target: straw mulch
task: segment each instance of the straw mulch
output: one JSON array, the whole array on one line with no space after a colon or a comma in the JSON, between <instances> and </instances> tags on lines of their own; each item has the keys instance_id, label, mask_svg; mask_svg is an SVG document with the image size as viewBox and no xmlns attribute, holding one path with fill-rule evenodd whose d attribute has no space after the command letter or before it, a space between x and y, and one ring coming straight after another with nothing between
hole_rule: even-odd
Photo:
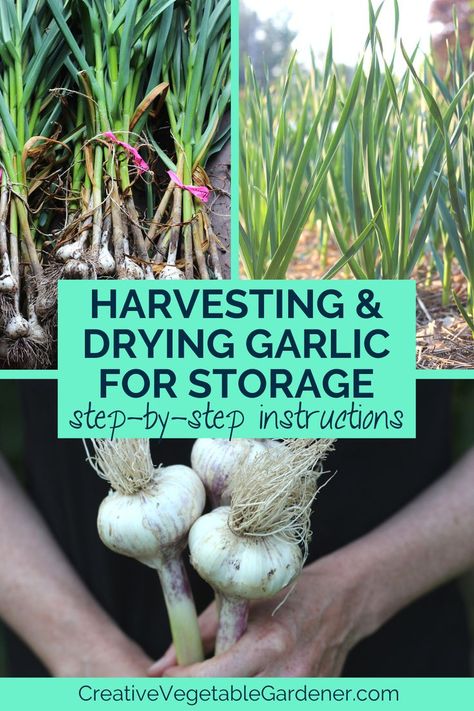
<instances>
[{"instance_id":1,"label":"straw mulch","mask_svg":"<svg viewBox=\"0 0 474 711\"><path fill-rule=\"evenodd\" d=\"M441 306L441 285L439 279L433 278L428 285L425 275L419 270L417 291L417 328L416 353L418 369L474 369L474 340L470 331L454 304L446 307ZM319 238L313 231L304 230L295 254L287 274L288 279L308 280L321 278L325 271L340 258L340 253L336 245L330 242L325 266L321 264ZM462 300L465 300L466 284L461 274L454 274L453 285ZM343 269L337 278L342 279L352 278L351 272Z\"/></svg>"},{"instance_id":2,"label":"straw mulch","mask_svg":"<svg viewBox=\"0 0 474 711\"><path fill-rule=\"evenodd\" d=\"M459 313L455 305L442 306L440 302L441 285L439 279L434 279L430 285L418 284L417 291L417 367L421 369L474 369L474 340L466 323ZM453 286L460 297L461 301L465 301L466 293L466 285L462 275L454 275Z\"/></svg>"}]
</instances>

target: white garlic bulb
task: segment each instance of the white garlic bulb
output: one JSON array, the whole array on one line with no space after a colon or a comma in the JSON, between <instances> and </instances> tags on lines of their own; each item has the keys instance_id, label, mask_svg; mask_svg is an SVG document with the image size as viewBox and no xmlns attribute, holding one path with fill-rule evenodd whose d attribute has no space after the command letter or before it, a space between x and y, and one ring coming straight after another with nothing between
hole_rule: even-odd
<instances>
[{"instance_id":1,"label":"white garlic bulb","mask_svg":"<svg viewBox=\"0 0 474 711\"><path fill-rule=\"evenodd\" d=\"M20 313L16 313L13 317L9 319L5 326L4 330L5 336L11 339L17 339L26 337L29 333L29 323Z\"/></svg>"},{"instance_id":2,"label":"white garlic bulb","mask_svg":"<svg viewBox=\"0 0 474 711\"><path fill-rule=\"evenodd\" d=\"M107 242L100 247L100 249L97 258L97 273L104 276L111 275L115 272L115 260L110 251Z\"/></svg>"},{"instance_id":3,"label":"white garlic bulb","mask_svg":"<svg viewBox=\"0 0 474 711\"><path fill-rule=\"evenodd\" d=\"M7 251L3 255L1 262L2 262L1 267L2 270L0 274L0 293L6 294L4 293L12 294L17 291L17 283L13 276L11 271L9 257Z\"/></svg>"},{"instance_id":4,"label":"white garlic bulb","mask_svg":"<svg viewBox=\"0 0 474 711\"><path fill-rule=\"evenodd\" d=\"M186 278L183 272L173 264L166 264L162 270L159 275L159 280L182 280Z\"/></svg>"},{"instance_id":5,"label":"white garlic bulb","mask_svg":"<svg viewBox=\"0 0 474 711\"><path fill-rule=\"evenodd\" d=\"M253 462L256 456L260 455L269 449L282 445L277 440L267 439L241 439L225 440L206 438L200 438L194 443L191 455L191 465L202 481L214 507L229 504L231 494L230 487L234 474L239 471L244 464L247 466Z\"/></svg>"},{"instance_id":6,"label":"white garlic bulb","mask_svg":"<svg viewBox=\"0 0 474 711\"><path fill-rule=\"evenodd\" d=\"M79 258L71 258L64 264L63 274L63 278L68 279L81 279L85 280L93 277L94 271L90 264Z\"/></svg>"},{"instance_id":7,"label":"white garlic bulb","mask_svg":"<svg viewBox=\"0 0 474 711\"><path fill-rule=\"evenodd\" d=\"M87 240L87 231L84 231L80 237L73 241L67 242L57 249L55 257L60 261L66 262L70 259L75 259L79 260L83 257L84 245Z\"/></svg>"},{"instance_id":8,"label":"white garlic bulb","mask_svg":"<svg viewBox=\"0 0 474 711\"><path fill-rule=\"evenodd\" d=\"M174 465L156 470L156 480L143 491L128 495L111 490L100 506L97 521L100 538L113 551L134 558L151 567L155 568L171 554L179 555L185 547L189 528L202 512L205 504L205 492L200 480L188 466Z\"/></svg>"},{"instance_id":9,"label":"white garlic bulb","mask_svg":"<svg viewBox=\"0 0 474 711\"><path fill-rule=\"evenodd\" d=\"M282 540L276 535L268 536L244 537L235 534L229 526L230 507L221 507L198 519L191 529L189 536L189 545L191 556L191 563L203 579L213 586L216 591L228 596L249 599L258 599L272 597L292 582L300 572L302 564L302 552L295 542Z\"/></svg>"}]
</instances>

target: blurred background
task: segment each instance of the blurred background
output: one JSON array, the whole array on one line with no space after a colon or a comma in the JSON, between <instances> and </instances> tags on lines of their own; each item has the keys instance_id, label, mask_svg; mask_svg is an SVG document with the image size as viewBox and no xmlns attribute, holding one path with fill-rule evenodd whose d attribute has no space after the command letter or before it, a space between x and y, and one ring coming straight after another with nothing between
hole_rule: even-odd
<instances>
[{"instance_id":1,"label":"blurred background","mask_svg":"<svg viewBox=\"0 0 474 711\"><path fill-rule=\"evenodd\" d=\"M250 56L257 73L261 76L267 66L271 75L276 76L288 54L296 49L300 63L309 65L312 50L320 61L326 50L331 32L333 41L333 55L336 63L351 68L356 64L360 50L367 36L368 20L368 4L366 0L334 0L329 3L324 0L314 0L310 3L305 0L274 0L270 3L265 0L254 0L250 3L241 0L240 35L240 57ZM446 42L452 42L454 29L452 7L456 6L462 45L468 47L474 35L474 3L470 0L398 0L400 31L405 46L410 54L418 45L423 50L428 50L432 41L441 63L446 55ZM387 56L394 51L394 2L386 0L380 15L378 26ZM241 60L241 82L244 77ZM380 4L374 1L374 9ZM404 66L402 57L399 66Z\"/></svg>"}]
</instances>

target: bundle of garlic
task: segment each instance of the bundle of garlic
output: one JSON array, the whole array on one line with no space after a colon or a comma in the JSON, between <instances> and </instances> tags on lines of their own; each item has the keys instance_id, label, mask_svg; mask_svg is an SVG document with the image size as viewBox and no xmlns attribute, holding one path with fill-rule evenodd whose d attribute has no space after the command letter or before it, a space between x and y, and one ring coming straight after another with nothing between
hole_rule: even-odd
<instances>
[{"instance_id":1,"label":"bundle of garlic","mask_svg":"<svg viewBox=\"0 0 474 711\"><path fill-rule=\"evenodd\" d=\"M93 440L94 456L88 454L88 460L98 475L107 480L112 489L100 505L97 522L99 535L104 544L115 552L131 557L156 570L159 576L168 612L172 636L179 664L186 665L203 660L203 652L194 602L181 555L186 545L189 529L202 513L205 503L205 491L199 478L189 467L176 465L155 469L151 457L149 439L131 439L127 440Z\"/></svg>"},{"instance_id":2,"label":"bundle of garlic","mask_svg":"<svg viewBox=\"0 0 474 711\"><path fill-rule=\"evenodd\" d=\"M226 195L207 173L208 160L220 153L230 140L230 122L227 118L230 102L230 2L226 0L73 0L2 0L0 7L0 367L29 369L55 367L58 283L62 279L223 279L228 268L220 262L220 251L226 251L215 233L214 219L226 217L218 213L217 199Z\"/></svg>"},{"instance_id":3,"label":"bundle of garlic","mask_svg":"<svg viewBox=\"0 0 474 711\"><path fill-rule=\"evenodd\" d=\"M285 440L277 446L269 446L247 458L246 462L232 473L230 506L222 506L198 519L190 529L189 544L192 564L199 574L214 588L219 601L219 621L215 651L218 655L233 645L245 632L250 601L272 597L292 583L300 573L306 558L310 532L311 506L317 491L317 481L321 471L321 465L333 446L333 440Z\"/></svg>"}]
</instances>

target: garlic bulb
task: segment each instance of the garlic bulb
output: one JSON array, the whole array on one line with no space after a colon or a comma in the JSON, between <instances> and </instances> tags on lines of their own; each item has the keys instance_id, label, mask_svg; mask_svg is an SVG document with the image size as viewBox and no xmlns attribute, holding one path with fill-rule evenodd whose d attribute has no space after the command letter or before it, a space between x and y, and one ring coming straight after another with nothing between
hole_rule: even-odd
<instances>
[{"instance_id":1,"label":"garlic bulb","mask_svg":"<svg viewBox=\"0 0 474 711\"><path fill-rule=\"evenodd\" d=\"M115 270L115 261L108 247L108 242L101 245L97 258L97 273L103 276L108 276L113 274Z\"/></svg>"},{"instance_id":2,"label":"garlic bulb","mask_svg":"<svg viewBox=\"0 0 474 711\"><path fill-rule=\"evenodd\" d=\"M88 235L88 231L83 231L79 237L73 241L68 242L57 249L56 253L56 257L59 261L66 262L70 259L80 260L82 258L84 250L84 246L87 240Z\"/></svg>"},{"instance_id":3,"label":"garlic bulb","mask_svg":"<svg viewBox=\"0 0 474 711\"><path fill-rule=\"evenodd\" d=\"M281 540L278 535L249 538L236 535L229 526L230 507L220 507L200 518L191 529L189 539L191 554L191 563L201 577L213 587L219 602L219 624L215 652L219 654L232 646L244 633L247 625L248 611L248 600L272 597L290 584L300 573L303 562L303 555L297 543Z\"/></svg>"},{"instance_id":4,"label":"garlic bulb","mask_svg":"<svg viewBox=\"0 0 474 711\"><path fill-rule=\"evenodd\" d=\"M192 565L202 577L223 595L252 599L270 598L291 583L301 570L303 555L297 543L280 539L277 534L251 538L236 535L229 526L230 507L221 507L200 518L192 527L189 538Z\"/></svg>"},{"instance_id":5,"label":"garlic bulb","mask_svg":"<svg viewBox=\"0 0 474 711\"><path fill-rule=\"evenodd\" d=\"M264 453L267 449L282 445L277 440L265 439L246 439L222 440L206 438L200 438L194 443L191 455L191 466L201 479L209 496L213 507L230 504L230 488L234 473L251 463L257 455Z\"/></svg>"},{"instance_id":6,"label":"garlic bulb","mask_svg":"<svg viewBox=\"0 0 474 711\"><path fill-rule=\"evenodd\" d=\"M185 547L190 526L202 513L205 502L205 495L203 487L197 476L188 466L175 465L154 470L153 477L145 489L135 493L127 494L111 490L100 506L97 521L99 535L102 541L113 551L136 559L152 568L159 568L168 557L180 554Z\"/></svg>"},{"instance_id":7,"label":"garlic bulb","mask_svg":"<svg viewBox=\"0 0 474 711\"><path fill-rule=\"evenodd\" d=\"M8 254L4 253L2 261L2 270L0 274L0 294L13 294L17 289L17 284L12 274L9 263Z\"/></svg>"},{"instance_id":8,"label":"garlic bulb","mask_svg":"<svg viewBox=\"0 0 474 711\"><path fill-rule=\"evenodd\" d=\"M222 653L238 640L246 629L249 600L273 597L293 582L301 571L306 555L310 532L311 504L316 494L319 471L316 467L332 448L332 440L285 440L277 447L270 447L251 458L233 475L230 506L219 507L196 521L190 530L189 543L192 566L213 587L220 602L218 630L216 640L216 654Z\"/></svg>"},{"instance_id":9,"label":"garlic bulb","mask_svg":"<svg viewBox=\"0 0 474 711\"><path fill-rule=\"evenodd\" d=\"M183 272L173 264L166 264L162 270L159 275L159 279L164 280L182 280L186 278Z\"/></svg>"},{"instance_id":10,"label":"garlic bulb","mask_svg":"<svg viewBox=\"0 0 474 711\"><path fill-rule=\"evenodd\" d=\"M18 339L23 338L27 336L29 332L29 324L27 320L17 311L14 316L6 323L4 330L6 336L11 339Z\"/></svg>"},{"instance_id":11,"label":"garlic bulb","mask_svg":"<svg viewBox=\"0 0 474 711\"><path fill-rule=\"evenodd\" d=\"M130 280L142 280L144 276L143 270L140 265L135 262L126 254L123 259L117 266L117 278L121 279Z\"/></svg>"},{"instance_id":12,"label":"garlic bulb","mask_svg":"<svg viewBox=\"0 0 474 711\"><path fill-rule=\"evenodd\" d=\"M202 512L205 504L205 491L199 478L189 467L177 465L163 468L154 468L147 439L134 440L94 440L95 457L88 459L98 474L110 482L112 489L100 505L97 524L100 537L106 546L115 552L131 557L156 570L159 576L168 612L172 635L178 662L187 665L204 659L196 612L181 554L186 545L189 529Z\"/></svg>"},{"instance_id":13,"label":"garlic bulb","mask_svg":"<svg viewBox=\"0 0 474 711\"><path fill-rule=\"evenodd\" d=\"M93 278L95 277L93 266L79 258L70 258L65 264L63 270L63 279L82 279L84 280Z\"/></svg>"}]
</instances>

